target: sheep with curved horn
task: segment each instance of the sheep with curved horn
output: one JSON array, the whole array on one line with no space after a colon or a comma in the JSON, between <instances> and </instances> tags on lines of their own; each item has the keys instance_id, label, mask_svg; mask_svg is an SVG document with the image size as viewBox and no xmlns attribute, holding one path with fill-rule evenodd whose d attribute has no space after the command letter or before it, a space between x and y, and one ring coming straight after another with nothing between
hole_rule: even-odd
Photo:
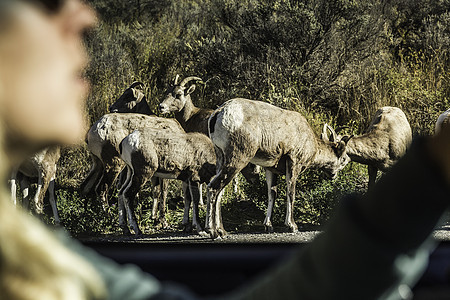
<instances>
[{"instance_id":1,"label":"sheep with curved horn","mask_svg":"<svg viewBox=\"0 0 450 300\"><path fill-rule=\"evenodd\" d=\"M174 85L168 88L164 99L159 106L160 113L167 114L173 112L175 115L175 119L179 122L186 132L198 132L209 136L208 129L208 120L214 110L210 109L196 107L192 101L191 95L194 91L196 87L194 83L190 87L185 86L190 82L195 80L198 81L202 81L201 77L191 76L185 78L178 84L177 84L179 76L177 75L174 81ZM259 179L259 175L258 167L253 164L250 164L242 169L241 173L248 182L253 183Z\"/></svg>"}]
</instances>

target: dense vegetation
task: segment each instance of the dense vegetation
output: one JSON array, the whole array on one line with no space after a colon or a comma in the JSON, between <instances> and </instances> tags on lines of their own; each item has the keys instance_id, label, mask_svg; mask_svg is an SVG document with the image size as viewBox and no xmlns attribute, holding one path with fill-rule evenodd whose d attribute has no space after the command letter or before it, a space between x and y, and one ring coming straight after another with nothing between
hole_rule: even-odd
<instances>
[{"instance_id":1,"label":"dense vegetation","mask_svg":"<svg viewBox=\"0 0 450 300\"><path fill-rule=\"evenodd\" d=\"M107 112L107 108L133 80L145 82L150 105L155 111L167 87L178 73L182 76L196 75L204 80L192 97L196 105L202 107L215 108L226 100L237 96L264 101L305 114L317 133L325 121L347 133L360 134L364 130L377 108L386 105L397 106L405 111L415 134L431 134L438 114L448 108L450 99L450 78L449 67L450 23L449 0L393 0L389 1L313 0L296 1L292 0L89 0L99 13L100 21L99 27L86 35L86 44L93 60L86 74L92 83L92 92L87 102L87 111L91 123ZM104 232L112 230L116 221L99 210L97 203L79 197L76 190L89 168L89 160L84 146L65 150L58 176L60 205L63 222L73 232ZM308 171L299 180L298 187L302 186L302 193L297 193L296 221L305 224L321 224L327 219L342 193L364 191L366 183L366 168L351 163L334 182L322 179L319 172ZM262 177L259 185L250 186L242 180L237 194L227 189L224 208L225 225L230 230L249 224L261 224L266 200L265 184ZM281 179L274 223L282 225L284 213L284 187ZM149 201L144 201L139 210L139 218L142 225L151 230ZM177 200L180 196L179 185L174 183L170 197ZM171 215L174 224L180 220L180 210Z\"/></svg>"}]
</instances>

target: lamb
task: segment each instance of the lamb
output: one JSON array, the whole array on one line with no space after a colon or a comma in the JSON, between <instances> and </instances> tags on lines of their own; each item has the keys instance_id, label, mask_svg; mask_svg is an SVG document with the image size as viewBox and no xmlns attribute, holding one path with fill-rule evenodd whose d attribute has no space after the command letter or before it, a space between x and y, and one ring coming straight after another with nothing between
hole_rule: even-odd
<instances>
[{"instance_id":1,"label":"lamb","mask_svg":"<svg viewBox=\"0 0 450 300\"><path fill-rule=\"evenodd\" d=\"M124 138L136 129L152 128L160 131L177 132L185 132L176 120L171 119L132 113L113 113L102 116L97 122L93 124L87 134L86 142L93 162L90 172L80 187L83 194L87 194L95 188L96 191L100 190L100 194L102 205L106 208L108 205L107 199L108 191L114 181L125 165L120 157L119 150L119 144ZM165 218L165 199L167 184L163 182L161 188L161 192L162 202L159 209L159 221L164 227L168 225ZM119 214L119 221L122 228L125 228L122 215Z\"/></svg>"},{"instance_id":2,"label":"lamb","mask_svg":"<svg viewBox=\"0 0 450 300\"><path fill-rule=\"evenodd\" d=\"M60 157L60 146L54 146L52 147L48 147L40 151L25 161L15 169L12 172L10 184L12 200L16 203L17 180L19 180L22 193L22 204L26 209L29 205L29 190L32 182L37 182L37 188L33 200L33 208L38 215L42 215L44 212L43 203L45 195L48 189L49 195L49 201L51 205L55 221L55 225L60 225L60 220L56 204L56 198L54 189L57 166L57 163Z\"/></svg>"},{"instance_id":3,"label":"lamb","mask_svg":"<svg viewBox=\"0 0 450 300\"><path fill-rule=\"evenodd\" d=\"M377 110L369 126L364 134L359 136L355 136L347 143L347 154L351 160L368 166L369 181L368 186L369 191L374 186L377 176L378 171L385 172L401 158L406 152L412 140L412 133L410 125L403 111L399 108L386 106Z\"/></svg>"},{"instance_id":4,"label":"lamb","mask_svg":"<svg viewBox=\"0 0 450 300\"><path fill-rule=\"evenodd\" d=\"M119 193L126 210L129 223L138 236L141 232L134 217L135 196L149 178L156 177L183 180L189 187L191 197L184 198L193 200L193 228L201 233L201 227L198 218L198 189L200 183L208 183L215 174L216 162L214 147L210 139L205 135L198 133L182 133L178 132L164 133L149 128L135 131L122 140L120 147L121 158L127 163L127 178ZM190 203L185 203L185 214L183 220L183 225L188 225L189 213L186 220L186 210L189 211Z\"/></svg>"},{"instance_id":5,"label":"lamb","mask_svg":"<svg viewBox=\"0 0 450 300\"><path fill-rule=\"evenodd\" d=\"M351 137L346 136L339 139L334 135L328 136L324 129L321 139L317 137L304 117L300 113L282 109L267 103L240 98L236 98L227 101L212 114L209 120L209 134L215 147L217 156L217 173L208 186L208 212L206 229L214 239L225 234L220 214L220 194L223 189L241 169L251 162L265 168L267 181L268 195L268 205L266 217L264 224L267 231L272 232L271 215L275 194L274 181L276 174L285 174L287 186L287 202L285 223L293 233L299 230L293 218L293 211L295 196L295 186L297 178L301 172L310 167L317 167L325 169L333 178L350 160L346 153L346 145Z\"/></svg>"}]
</instances>

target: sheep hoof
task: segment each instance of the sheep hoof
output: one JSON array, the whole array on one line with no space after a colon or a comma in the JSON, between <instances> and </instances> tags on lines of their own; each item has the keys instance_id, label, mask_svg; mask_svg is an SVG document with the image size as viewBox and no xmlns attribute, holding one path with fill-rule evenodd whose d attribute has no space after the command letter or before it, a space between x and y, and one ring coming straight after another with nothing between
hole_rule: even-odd
<instances>
[{"instance_id":1,"label":"sheep hoof","mask_svg":"<svg viewBox=\"0 0 450 300\"><path fill-rule=\"evenodd\" d=\"M294 226L290 227L290 232L293 233L298 233L299 231L297 226L293 227Z\"/></svg>"},{"instance_id":2,"label":"sheep hoof","mask_svg":"<svg viewBox=\"0 0 450 300\"><path fill-rule=\"evenodd\" d=\"M228 235L228 234L227 230L226 232L224 228L219 228L218 231L218 233L220 237L224 237Z\"/></svg>"},{"instance_id":3,"label":"sheep hoof","mask_svg":"<svg viewBox=\"0 0 450 300\"><path fill-rule=\"evenodd\" d=\"M265 227L265 232L269 233L273 233L274 231L273 226L271 225L267 225L263 226Z\"/></svg>"},{"instance_id":4,"label":"sheep hoof","mask_svg":"<svg viewBox=\"0 0 450 300\"><path fill-rule=\"evenodd\" d=\"M218 232L215 230L210 230L209 232L210 238L214 240L218 238L219 236Z\"/></svg>"},{"instance_id":5,"label":"sheep hoof","mask_svg":"<svg viewBox=\"0 0 450 300\"><path fill-rule=\"evenodd\" d=\"M203 237L209 237L210 235L210 234L203 230L201 231L199 231L198 234Z\"/></svg>"},{"instance_id":6,"label":"sheep hoof","mask_svg":"<svg viewBox=\"0 0 450 300\"><path fill-rule=\"evenodd\" d=\"M185 224L187 225L183 225L183 232L186 233L191 233L193 229L191 224Z\"/></svg>"},{"instance_id":7,"label":"sheep hoof","mask_svg":"<svg viewBox=\"0 0 450 300\"><path fill-rule=\"evenodd\" d=\"M131 234L131 233L128 227L122 227L120 228L123 234L126 235L130 236Z\"/></svg>"},{"instance_id":8,"label":"sheep hoof","mask_svg":"<svg viewBox=\"0 0 450 300\"><path fill-rule=\"evenodd\" d=\"M202 227L199 225L192 225L192 232L194 232L199 233L203 231Z\"/></svg>"}]
</instances>

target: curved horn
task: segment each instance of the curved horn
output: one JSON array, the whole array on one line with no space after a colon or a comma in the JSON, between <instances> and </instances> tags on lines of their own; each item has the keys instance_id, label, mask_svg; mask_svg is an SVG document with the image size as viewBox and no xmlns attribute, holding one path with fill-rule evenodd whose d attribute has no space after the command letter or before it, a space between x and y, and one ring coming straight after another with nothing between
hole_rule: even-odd
<instances>
[{"instance_id":1,"label":"curved horn","mask_svg":"<svg viewBox=\"0 0 450 300\"><path fill-rule=\"evenodd\" d=\"M176 86L178 84L179 74L177 74L174 81L174 86Z\"/></svg>"},{"instance_id":2,"label":"curved horn","mask_svg":"<svg viewBox=\"0 0 450 300\"><path fill-rule=\"evenodd\" d=\"M189 81L196 80L201 81L202 79L198 77L194 76L188 76L190 77L185 77L187 78L183 79L179 85L182 87L184 87Z\"/></svg>"},{"instance_id":3,"label":"curved horn","mask_svg":"<svg viewBox=\"0 0 450 300\"><path fill-rule=\"evenodd\" d=\"M328 124L326 122L323 127L321 135L321 139L325 141L329 141L327 133L327 128Z\"/></svg>"},{"instance_id":4,"label":"curved horn","mask_svg":"<svg viewBox=\"0 0 450 300\"><path fill-rule=\"evenodd\" d=\"M138 81L134 81L130 86L129 88L134 88L139 85L142 85L144 88L145 85L141 82Z\"/></svg>"},{"instance_id":5,"label":"curved horn","mask_svg":"<svg viewBox=\"0 0 450 300\"><path fill-rule=\"evenodd\" d=\"M326 124L327 128L331 133L331 139L329 139L333 142L336 142L337 138L337 135L335 131L334 130L330 125Z\"/></svg>"}]
</instances>

